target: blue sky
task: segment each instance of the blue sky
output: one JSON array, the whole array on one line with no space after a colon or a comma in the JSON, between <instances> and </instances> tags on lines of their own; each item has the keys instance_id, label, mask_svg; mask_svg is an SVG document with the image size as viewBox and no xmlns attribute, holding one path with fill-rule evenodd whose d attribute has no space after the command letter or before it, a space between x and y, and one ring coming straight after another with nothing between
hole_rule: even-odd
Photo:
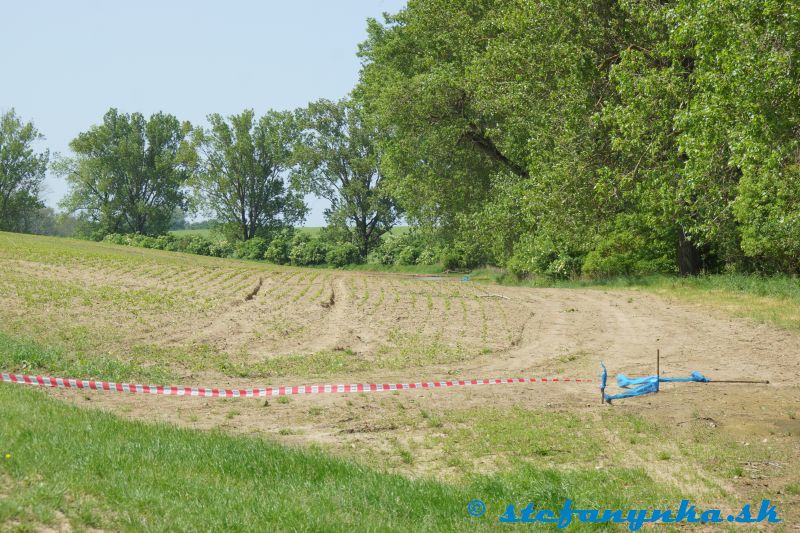
<instances>
[{"instance_id":1,"label":"blue sky","mask_svg":"<svg viewBox=\"0 0 800 533\"><path fill-rule=\"evenodd\" d=\"M40 146L68 155L69 140L99 121L110 106L125 112L168 112L196 124L204 124L207 113L233 114L250 107L260 113L270 109L294 109L318 98L338 99L346 95L358 80L357 44L365 38L366 19L402 9L406 0L381 0L197 1L140 0L133 2L69 1L3 1L0 5L0 74L0 112L13 107L24 120L33 120L46 139ZM45 193L46 204L54 206L68 189L58 177L48 176ZM324 202L309 198L312 209L306 225L323 225Z\"/></svg>"}]
</instances>

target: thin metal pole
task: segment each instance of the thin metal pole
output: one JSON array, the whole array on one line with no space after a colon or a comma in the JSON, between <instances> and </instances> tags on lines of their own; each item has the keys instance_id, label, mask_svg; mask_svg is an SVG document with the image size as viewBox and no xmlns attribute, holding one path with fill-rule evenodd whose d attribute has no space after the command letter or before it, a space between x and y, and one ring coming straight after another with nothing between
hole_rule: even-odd
<instances>
[{"instance_id":1,"label":"thin metal pole","mask_svg":"<svg viewBox=\"0 0 800 533\"><path fill-rule=\"evenodd\" d=\"M657 379L660 380L660 349L657 348Z\"/></svg>"}]
</instances>

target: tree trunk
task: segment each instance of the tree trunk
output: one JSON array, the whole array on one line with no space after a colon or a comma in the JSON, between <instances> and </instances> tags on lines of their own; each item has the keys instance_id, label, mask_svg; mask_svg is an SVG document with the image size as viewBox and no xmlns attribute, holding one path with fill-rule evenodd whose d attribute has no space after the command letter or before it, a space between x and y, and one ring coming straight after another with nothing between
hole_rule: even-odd
<instances>
[{"instance_id":1,"label":"tree trunk","mask_svg":"<svg viewBox=\"0 0 800 533\"><path fill-rule=\"evenodd\" d=\"M677 251L679 271L681 276L696 275L700 273L701 265L701 256L700 251L697 247L687 236L682 228L679 228L678 233Z\"/></svg>"}]
</instances>

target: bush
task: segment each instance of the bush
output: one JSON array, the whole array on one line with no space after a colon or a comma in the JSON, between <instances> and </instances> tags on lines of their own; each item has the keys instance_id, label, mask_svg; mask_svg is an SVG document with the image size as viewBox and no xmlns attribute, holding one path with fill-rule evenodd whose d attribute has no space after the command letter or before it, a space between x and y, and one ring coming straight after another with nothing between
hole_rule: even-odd
<instances>
[{"instance_id":1,"label":"bush","mask_svg":"<svg viewBox=\"0 0 800 533\"><path fill-rule=\"evenodd\" d=\"M128 241L125 235L113 233L107 235L102 239L104 243L105 242L118 245L129 245Z\"/></svg>"},{"instance_id":2,"label":"bush","mask_svg":"<svg viewBox=\"0 0 800 533\"><path fill-rule=\"evenodd\" d=\"M470 269L487 263L487 258L486 254L478 243L471 243L459 241L452 244L450 248L444 251L441 258L443 265L446 270L459 270Z\"/></svg>"},{"instance_id":3,"label":"bush","mask_svg":"<svg viewBox=\"0 0 800 533\"><path fill-rule=\"evenodd\" d=\"M155 238L154 247L161 250L168 250L175 243L176 239L173 235L169 234L164 234L166 235L161 235Z\"/></svg>"},{"instance_id":4,"label":"bush","mask_svg":"<svg viewBox=\"0 0 800 533\"><path fill-rule=\"evenodd\" d=\"M194 235L186 238L185 252L200 255L204 255L206 256L211 255L210 250L212 245L211 241L199 235Z\"/></svg>"},{"instance_id":5,"label":"bush","mask_svg":"<svg viewBox=\"0 0 800 533\"><path fill-rule=\"evenodd\" d=\"M156 247L157 242L155 237L151 237L146 235L135 235L134 237L136 242L135 246L152 249Z\"/></svg>"},{"instance_id":6,"label":"bush","mask_svg":"<svg viewBox=\"0 0 800 533\"><path fill-rule=\"evenodd\" d=\"M221 240L212 241L209 247L209 255L222 258L232 257L234 250L234 246L226 240L219 239Z\"/></svg>"},{"instance_id":7,"label":"bush","mask_svg":"<svg viewBox=\"0 0 800 533\"><path fill-rule=\"evenodd\" d=\"M326 255L326 262L335 266L340 267L350 264L356 264L361 262L359 250L357 246L349 242L342 242L330 246Z\"/></svg>"},{"instance_id":8,"label":"bush","mask_svg":"<svg viewBox=\"0 0 800 533\"><path fill-rule=\"evenodd\" d=\"M546 236L538 236L530 234L524 236L515 247L514 252L506 267L517 277L524 277L534 273L546 275L552 279L564 279L576 276L580 274L583 261L583 254L557 242Z\"/></svg>"},{"instance_id":9,"label":"bush","mask_svg":"<svg viewBox=\"0 0 800 533\"><path fill-rule=\"evenodd\" d=\"M417 258L416 263L420 265L433 265L437 263L439 259L439 254L435 250L425 247L419 254Z\"/></svg>"},{"instance_id":10,"label":"bush","mask_svg":"<svg viewBox=\"0 0 800 533\"><path fill-rule=\"evenodd\" d=\"M293 230L289 229L285 229L277 233L270 242L265 251L263 257L266 260L279 265L287 264L289 261L289 254L292 244Z\"/></svg>"},{"instance_id":11,"label":"bush","mask_svg":"<svg viewBox=\"0 0 800 533\"><path fill-rule=\"evenodd\" d=\"M233 257L240 259L255 260L263 259L266 250L268 245L267 241L260 237L254 237L246 241L241 241L235 244L233 251Z\"/></svg>"},{"instance_id":12,"label":"bush","mask_svg":"<svg viewBox=\"0 0 800 533\"><path fill-rule=\"evenodd\" d=\"M292 265L301 266L322 264L326 261L327 248L326 244L318 238L312 238L305 234L299 234L294 237L289 255L289 260Z\"/></svg>"},{"instance_id":13,"label":"bush","mask_svg":"<svg viewBox=\"0 0 800 533\"><path fill-rule=\"evenodd\" d=\"M583 266L583 272L588 275L594 277L629 276L656 273L676 273L676 264L669 251L665 250L660 251L654 243L647 243L641 236L629 231L615 231L603 237L593 250L587 254Z\"/></svg>"},{"instance_id":14,"label":"bush","mask_svg":"<svg viewBox=\"0 0 800 533\"><path fill-rule=\"evenodd\" d=\"M395 259L395 264L400 265L415 265L422 250L421 246L420 246L415 243L400 248L397 253Z\"/></svg>"},{"instance_id":15,"label":"bush","mask_svg":"<svg viewBox=\"0 0 800 533\"><path fill-rule=\"evenodd\" d=\"M420 235L415 232L411 231L402 235L387 235L379 246L370 253L368 258L368 262L386 265L413 265L418 264L419 256L426 250L424 242ZM430 252L426 257L430 258Z\"/></svg>"}]
</instances>

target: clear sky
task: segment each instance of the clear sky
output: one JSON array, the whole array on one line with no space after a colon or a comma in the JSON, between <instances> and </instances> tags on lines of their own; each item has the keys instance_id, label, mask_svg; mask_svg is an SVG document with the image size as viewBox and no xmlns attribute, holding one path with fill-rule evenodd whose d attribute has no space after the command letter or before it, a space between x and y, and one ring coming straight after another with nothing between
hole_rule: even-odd
<instances>
[{"instance_id":1,"label":"clear sky","mask_svg":"<svg viewBox=\"0 0 800 533\"><path fill-rule=\"evenodd\" d=\"M294 109L318 98L338 99L346 95L358 80L357 44L365 38L366 19L402 9L406 0L267 0L263 1L139 0L129 2L0 0L0 112L13 107L24 120L32 120L47 139L40 146L69 155L68 143L77 134L100 122L108 107L117 107L120 111L149 113L165 111L196 124L203 124L208 113L233 114L250 107L260 113L270 109ZM45 191L46 204L54 206L68 190L62 179L48 175ZM323 201L309 198L312 210L305 224L312 226L323 225Z\"/></svg>"}]
</instances>

